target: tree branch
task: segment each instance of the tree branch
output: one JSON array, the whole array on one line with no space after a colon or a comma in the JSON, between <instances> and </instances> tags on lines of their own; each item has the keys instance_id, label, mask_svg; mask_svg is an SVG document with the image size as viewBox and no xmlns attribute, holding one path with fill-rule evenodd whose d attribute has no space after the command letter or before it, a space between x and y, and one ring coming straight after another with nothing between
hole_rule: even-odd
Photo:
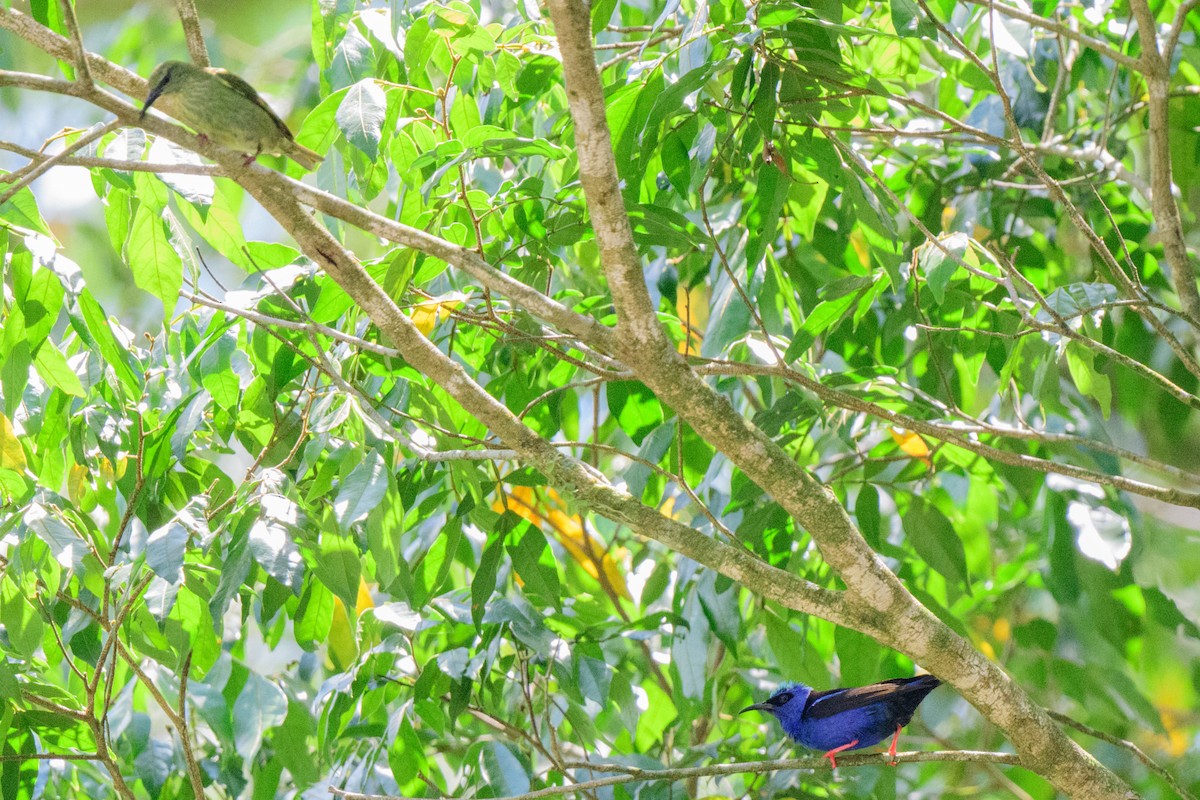
<instances>
[{"instance_id":1,"label":"tree branch","mask_svg":"<svg viewBox=\"0 0 1200 800\"><path fill-rule=\"evenodd\" d=\"M1139 66L1147 85L1149 156L1152 216L1160 232L1164 253L1183 312L1194 326L1200 327L1200 295L1195 268L1187 252L1179 209L1175 197L1171 163L1169 117L1170 74L1169 61L1158 51L1155 17L1146 0L1130 0L1130 6L1137 23L1141 46Z\"/></svg>"},{"instance_id":2,"label":"tree branch","mask_svg":"<svg viewBox=\"0 0 1200 800\"><path fill-rule=\"evenodd\" d=\"M1010 677L916 601L863 538L833 493L788 457L769 437L746 421L733 407L686 366L674 351L653 346L662 336L654 319L655 331L640 328L623 340L640 345L625 358L645 383L712 445L725 454L809 532L827 562L847 585L848 599L860 622L857 629L912 657L952 685L992 721L1007 733L1029 766L1061 790L1092 798L1128 798L1132 794L1126 785L1067 737ZM604 114L595 114L597 78L594 58L581 52L591 46L585 5L568 0L550 0L563 60L564 79L576 129L577 147L609 162L607 169L589 161L590 174L616 175ZM627 292L617 309L636 314L643 309L633 282L628 250L620 225L595 224L600 254L614 297ZM607 186L584 181L584 193L594 218L610 215L614 196L597 194ZM760 584L748 584L755 592L764 589Z\"/></svg>"},{"instance_id":3,"label":"tree branch","mask_svg":"<svg viewBox=\"0 0 1200 800\"><path fill-rule=\"evenodd\" d=\"M987 0L967 0L967 2L991 8L1005 16L1028 23L1036 27L1046 30L1087 47L1123 66L1130 68L1138 68L1139 61L1134 57L1118 51L1102 40L1083 34L1061 23L1006 4Z\"/></svg>"},{"instance_id":4,"label":"tree branch","mask_svg":"<svg viewBox=\"0 0 1200 800\"><path fill-rule=\"evenodd\" d=\"M613 776L556 786L550 786L518 795L497 798L494 800L537 800L634 782L655 781L678 781L696 778L724 776L747 773L758 774L785 770L830 771L830 764L823 756L766 761L753 761L695 767L654 770L588 762L568 762L564 767L581 771L621 773ZM1015 753L955 750L930 752L914 751L897 753L894 760L899 763L957 762L989 763L1021 767L1021 760ZM876 766L892 763L892 758L886 753L838 755L838 767ZM358 793L330 787L330 793L344 800L416 800L392 795ZM439 800L458 800L451 796Z\"/></svg>"},{"instance_id":5,"label":"tree branch","mask_svg":"<svg viewBox=\"0 0 1200 800\"><path fill-rule=\"evenodd\" d=\"M176 9L182 26L189 53L193 62L199 67L210 67L210 62L202 30L200 19L195 5L194 0L175 0Z\"/></svg>"}]
</instances>

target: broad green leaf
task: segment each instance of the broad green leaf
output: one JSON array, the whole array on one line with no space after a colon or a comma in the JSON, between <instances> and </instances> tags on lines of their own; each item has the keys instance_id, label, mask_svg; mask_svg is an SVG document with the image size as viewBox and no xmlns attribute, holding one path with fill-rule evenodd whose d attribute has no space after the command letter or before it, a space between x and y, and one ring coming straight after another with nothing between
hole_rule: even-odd
<instances>
[{"instance_id":1,"label":"broad green leaf","mask_svg":"<svg viewBox=\"0 0 1200 800\"><path fill-rule=\"evenodd\" d=\"M269 575L296 594L300 593L305 567L304 561L297 546L292 540L286 527L279 523L268 519L259 519L251 528L249 538L250 551L256 560Z\"/></svg>"},{"instance_id":2,"label":"broad green leaf","mask_svg":"<svg viewBox=\"0 0 1200 800\"><path fill-rule=\"evenodd\" d=\"M933 21L926 16L925 12L915 0L890 0L891 16L894 29L900 36L914 36L929 39L937 39L937 28Z\"/></svg>"},{"instance_id":3,"label":"broad green leaf","mask_svg":"<svg viewBox=\"0 0 1200 800\"><path fill-rule=\"evenodd\" d=\"M31 658L41 645L43 629L42 619L37 610L21 590L10 580L0 581L0 621L3 625L9 642L17 655L23 658Z\"/></svg>"},{"instance_id":4,"label":"broad green leaf","mask_svg":"<svg viewBox=\"0 0 1200 800\"><path fill-rule=\"evenodd\" d=\"M250 671L233 710L234 735L237 752L250 759L257 753L266 733L284 721L287 711L287 698L280 688L255 672Z\"/></svg>"},{"instance_id":5,"label":"broad green leaf","mask_svg":"<svg viewBox=\"0 0 1200 800\"><path fill-rule=\"evenodd\" d=\"M388 488L387 468L382 458L375 450L368 450L363 459L346 478L341 487L334 502L334 509L339 526L344 530L367 516L380 502Z\"/></svg>"},{"instance_id":6,"label":"broad green leaf","mask_svg":"<svg viewBox=\"0 0 1200 800\"><path fill-rule=\"evenodd\" d=\"M1081 344L1073 341L1067 344L1065 353L1070 374L1076 386L1083 395L1090 397L1098 403L1104 417L1107 418L1111 415L1112 389L1109 377L1095 369L1095 352Z\"/></svg>"},{"instance_id":7,"label":"broad green leaf","mask_svg":"<svg viewBox=\"0 0 1200 800\"><path fill-rule=\"evenodd\" d=\"M52 342L45 342L38 350L33 362L39 374L48 385L74 397L85 397L85 390L76 372L72 369L63 355Z\"/></svg>"},{"instance_id":8,"label":"broad green leaf","mask_svg":"<svg viewBox=\"0 0 1200 800\"><path fill-rule=\"evenodd\" d=\"M917 500L902 517L904 531L907 539L922 559L933 569L942 575L955 586L960 586L967 594L971 594L971 589L963 544L949 519L936 507L922 500Z\"/></svg>"},{"instance_id":9,"label":"broad green leaf","mask_svg":"<svg viewBox=\"0 0 1200 800\"><path fill-rule=\"evenodd\" d=\"M530 781L528 771L515 754L505 743L493 740L481 744L480 762L489 784L502 796L522 795L530 790Z\"/></svg>"},{"instance_id":10,"label":"broad green leaf","mask_svg":"<svg viewBox=\"0 0 1200 800\"><path fill-rule=\"evenodd\" d=\"M373 162L377 157L382 136L381 128L386 112L386 96L373 79L363 78L349 88L338 109L336 117L338 127L352 145L362 152Z\"/></svg>"},{"instance_id":11,"label":"broad green leaf","mask_svg":"<svg viewBox=\"0 0 1200 800\"><path fill-rule=\"evenodd\" d=\"M758 88L752 106L753 119L764 138L769 142L773 139L775 117L778 106L777 94L780 70L777 64L773 62L767 62L763 67L759 77Z\"/></svg>"},{"instance_id":12,"label":"broad green leaf","mask_svg":"<svg viewBox=\"0 0 1200 800\"><path fill-rule=\"evenodd\" d=\"M53 233L40 214L33 192L27 186L18 190L12 197L0 204L0 221L21 229L30 230L53 238ZM0 183L0 195L10 191L9 184Z\"/></svg>"},{"instance_id":13,"label":"broad green leaf","mask_svg":"<svg viewBox=\"0 0 1200 800\"><path fill-rule=\"evenodd\" d=\"M182 285L182 260L170 243L164 221L146 206L139 206L134 215L127 247L130 266L136 285L159 299L162 303L164 316L168 317L173 313Z\"/></svg>"},{"instance_id":14,"label":"broad green leaf","mask_svg":"<svg viewBox=\"0 0 1200 800\"><path fill-rule=\"evenodd\" d=\"M607 383L606 392L609 409L615 416L619 424L635 443L640 445L645 437L663 422L663 412L661 404L651 391L641 383L629 381L618 381Z\"/></svg>"},{"instance_id":15,"label":"broad green leaf","mask_svg":"<svg viewBox=\"0 0 1200 800\"><path fill-rule=\"evenodd\" d=\"M479 565L471 584L471 610L472 620L478 630L483 618L486 606L496 588L496 583L500 562L504 552L503 543L503 534L491 536L481 556Z\"/></svg>"},{"instance_id":16,"label":"broad green leaf","mask_svg":"<svg viewBox=\"0 0 1200 800\"><path fill-rule=\"evenodd\" d=\"M189 536L187 529L177 521L173 521L152 532L146 542L146 563L157 575L170 584L176 584L181 580L184 555Z\"/></svg>"},{"instance_id":17,"label":"broad green leaf","mask_svg":"<svg viewBox=\"0 0 1200 800\"><path fill-rule=\"evenodd\" d=\"M297 608L295 618L295 637L298 644L304 649L311 652L328 642L335 612L335 596L323 581L308 581Z\"/></svg>"},{"instance_id":18,"label":"broad green leaf","mask_svg":"<svg viewBox=\"0 0 1200 800\"><path fill-rule=\"evenodd\" d=\"M928 241L920 249L919 265L936 302L940 304L945 301L946 289L952 278L960 273L966 275L965 271L954 257L963 259L969 247L969 241L964 234L956 233L942 239L936 244Z\"/></svg>"},{"instance_id":19,"label":"broad green leaf","mask_svg":"<svg viewBox=\"0 0 1200 800\"><path fill-rule=\"evenodd\" d=\"M507 548L515 570L524 582L524 592L532 598L536 598L544 605L559 606L561 590L557 566L545 538L540 530L534 526L530 525L518 529L515 542L510 543Z\"/></svg>"},{"instance_id":20,"label":"broad green leaf","mask_svg":"<svg viewBox=\"0 0 1200 800\"><path fill-rule=\"evenodd\" d=\"M353 539L326 531L322 536L320 554L315 572L317 578L337 596L349 609L356 606L361 568L360 555Z\"/></svg>"},{"instance_id":21,"label":"broad green leaf","mask_svg":"<svg viewBox=\"0 0 1200 800\"><path fill-rule=\"evenodd\" d=\"M90 293L86 289L78 298L79 307L88 333L104 358L105 364L113 370L126 391L136 396L140 394L140 379L127 362L127 358L133 360L128 354L128 350L118 343L103 310Z\"/></svg>"}]
</instances>

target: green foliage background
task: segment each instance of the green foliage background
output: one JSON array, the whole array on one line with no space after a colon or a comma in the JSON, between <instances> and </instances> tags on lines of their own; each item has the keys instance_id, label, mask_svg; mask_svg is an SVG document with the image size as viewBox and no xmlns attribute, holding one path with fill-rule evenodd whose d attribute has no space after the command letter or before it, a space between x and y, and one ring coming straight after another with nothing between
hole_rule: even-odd
<instances>
[{"instance_id":1,"label":"green foliage background","mask_svg":"<svg viewBox=\"0 0 1200 800\"><path fill-rule=\"evenodd\" d=\"M110 759L133 797L190 798L189 757L213 797L326 797L325 786L414 797L510 795L589 776L582 759L656 769L790 754L776 727L734 713L786 679L826 688L910 674L915 665L860 633L789 611L585 508L514 459L478 452L502 447L444 391L396 355L345 293L256 215L235 181L90 167L104 232L60 250L29 188L0 205L5 294L0 371L0 725L4 754L103 754L97 761L2 760L3 798L111 796ZM624 3L602 0L591 9L623 197L664 327L733 405L836 491L872 545L920 601L1005 668L1041 704L1144 749L1194 792L1200 789L1200 539L1196 538L1197 328L1179 309L1148 199L1146 83L1093 48L970 2ZM581 186L553 32L532 3L484 9L455 0L441 5L314 3L310 52L290 52L289 66L226 62L290 112L300 142L325 154L315 186L474 251L510 275L607 324L614 316ZM325 218L429 337L538 434L586 460L648 505L825 587L839 586L804 529L628 373L437 259ZM1021 769L927 763L813 774L794 771L614 787L602 796L1053 797L1045 781ZM1194 243L1200 156L1197 21L1188 17L1172 63L1170 149L1187 240ZM927 700L908 742L945 748L1004 750L1002 737L947 688ZM163 324L138 337L87 277L107 258L121 262L139 287L130 304L163 303ZM1120 53L1139 53L1126 11L1035 4L1033 14L1071 24ZM85 43L142 75L185 49L173 25L153 45L87 28ZM1176 795L1125 748L1081 734L1078 741L1149 798ZM124 127L88 154L143 159L147 135ZM1015 122L1043 180L1013 148L1006 122ZM43 98L7 89L6 116ZM41 22L64 31L54 3L34 5ZM155 163L188 154L156 145Z\"/></svg>"}]
</instances>

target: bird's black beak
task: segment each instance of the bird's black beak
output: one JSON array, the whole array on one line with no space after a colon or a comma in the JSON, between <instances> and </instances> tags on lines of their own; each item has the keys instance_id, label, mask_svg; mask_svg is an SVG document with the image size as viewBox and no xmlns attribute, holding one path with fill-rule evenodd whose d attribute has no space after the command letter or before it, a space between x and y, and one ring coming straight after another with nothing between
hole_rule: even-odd
<instances>
[{"instance_id":1,"label":"bird's black beak","mask_svg":"<svg viewBox=\"0 0 1200 800\"><path fill-rule=\"evenodd\" d=\"M750 705L738 712L740 714L750 711L761 711L770 712L773 707L768 703L759 703Z\"/></svg>"},{"instance_id":2,"label":"bird's black beak","mask_svg":"<svg viewBox=\"0 0 1200 800\"><path fill-rule=\"evenodd\" d=\"M144 119L148 110L158 97L162 94L165 87L169 80L169 75L164 75L162 79L152 88L145 101L140 114L140 119Z\"/></svg>"}]
</instances>

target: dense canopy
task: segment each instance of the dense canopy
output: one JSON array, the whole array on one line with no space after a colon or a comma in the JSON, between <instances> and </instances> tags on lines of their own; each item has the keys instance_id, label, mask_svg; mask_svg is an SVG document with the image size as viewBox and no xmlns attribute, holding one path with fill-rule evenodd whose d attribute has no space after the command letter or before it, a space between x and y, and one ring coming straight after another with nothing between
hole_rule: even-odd
<instances>
[{"instance_id":1,"label":"dense canopy","mask_svg":"<svg viewBox=\"0 0 1200 800\"><path fill-rule=\"evenodd\" d=\"M176 4L178 17L44 2L0 4L0 253L3 264L0 394L0 798L514 798L546 788L595 800L739 797L1175 798L1200 793L1200 294L1196 280L1200 198L1200 18L1196 0L1079 4L1016 0L699 0L383 3ZM790 680L829 690L921 672L941 678L902 739L899 767L863 750L839 755L837 773L758 714L736 714ZM268 154L254 162L142 106L155 65L170 58L226 68L245 79L323 161L313 172ZM195 119L230 120L229 109L204 107Z\"/></svg>"}]
</instances>

